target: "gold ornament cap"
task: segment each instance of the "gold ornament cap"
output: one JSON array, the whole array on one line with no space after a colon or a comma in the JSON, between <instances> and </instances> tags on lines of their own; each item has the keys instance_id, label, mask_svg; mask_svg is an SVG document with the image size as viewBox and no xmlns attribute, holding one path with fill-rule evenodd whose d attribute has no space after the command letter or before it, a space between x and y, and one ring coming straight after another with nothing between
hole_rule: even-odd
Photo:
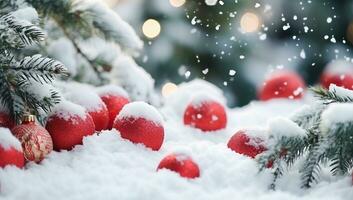
<instances>
[{"instance_id":1,"label":"gold ornament cap","mask_svg":"<svg viewBox=\"0 0 353 200\"><path fill-rule=\"evenodd\" d=\"M23 115L22 123L26 123L35 122L35 116L33 115L25 115L24 117Z\"/></svg>"}]
</instances>

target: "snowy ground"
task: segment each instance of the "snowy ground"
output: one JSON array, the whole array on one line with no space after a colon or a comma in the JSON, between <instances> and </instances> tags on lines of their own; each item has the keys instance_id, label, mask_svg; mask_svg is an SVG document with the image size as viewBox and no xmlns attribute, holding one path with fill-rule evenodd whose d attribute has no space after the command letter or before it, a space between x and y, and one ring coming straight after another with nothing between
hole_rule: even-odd
<instances>
[{"instance_id":1,"label":"snowy ground","mask_svg":"<svg viewBox=\"0 0 353 200\"><path fill-rule=\"evenodd\" d=\"M168 103L161 111L165 119L165 141L160 151L155 152L120 138L117 131L107 131L100 134L85 138L84 144L69 152L54 152L39 165L31 163L23 170L11 167L0 170L0 199L24 199L29 200L48 199L64 199L68 200L89 199L134 199L139 200L143 199L164 200L168 199L199 200L211 199L272 200L276 199L287 200L297 199L316 200L328 200L353 199L353 190L350 177L335 179L325 174L320 183L309 190L303 190L299 188L299 175L295 172L286 176L279 181L279 188L275 192L267 189L271 179L269 171L259 174L255 161L231 151L226 145L229 138L238 130L244 128L265 128L268 120L276 116L288 117L292 112L303 105L304 101L297 101L275 100L270 102L255 102L245 107L228 111L229 124L226 130L210 133L205 133L183 125L181 117ZM187 153L198 163L201 171L201 177L193 180L189 180L182 178L176 173L166 170L156 171L159 161L167 154L175 151Z\"/></svg>"}]
</instances>

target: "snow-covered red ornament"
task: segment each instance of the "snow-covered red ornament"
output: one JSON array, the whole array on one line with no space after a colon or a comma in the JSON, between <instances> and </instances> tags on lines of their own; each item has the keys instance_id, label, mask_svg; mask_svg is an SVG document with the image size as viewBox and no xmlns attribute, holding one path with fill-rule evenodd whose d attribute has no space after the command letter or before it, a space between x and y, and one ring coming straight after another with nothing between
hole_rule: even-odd
<instances>
[{"instance_id":1,"label":"snow-covered red ornament","mask_svg":"<svg viewBox=\"0 0 353 200\"><path fill-rule=\"evenodd\" d=\"M244 130L240 130L232 136L228 142L227 146L229 148L237 153L248 156L249 157L254 158L259 154L267 150L267 148L265 147L263 139L259 138L260 137L251 136Z\"/></svg>"},{"instance_id":2,"label":"snow-covered red ornament","mask_svg":"<svg viewBox=\"0 0 353 200\"><path fill-rule=\"evenodd\" d=\"M189 178L191 179L196 178L200 176L200 171L198 166L190 157L183 154L171 154L162 159L157 168L157 170L164 169L168 169L177 173L182 177Z\"/></svg>"},{"instance_id":3,"label":"snow-covered red ornament","mask_svg":"<svg viewBox=\"0 0 353 200\"><path fill-rule=\"evenodd\" d=\"M281 72L275 72L264 82L262 87L259 91L259 98L264 101L277 98L299 99L302 98L304 92L305 84L305 83L301 77L297 74L293 72L285 71Z\"/></svg>"},{"instance_id":4,"label":"snow-covered red ornament","mask_svg":"<svg viewBox=\"0 0 353 200\"><path fill-rule=\"evenodd\" d=\"M320 83L323 87L328 89L331 84L335 84L336 86L343 87L347 89L353 90L353 64L344 60L336 60L326 65L325 69L320 78Z\"/></svg>"},{"instance_id":5,"label":"snow-covered red ornament","mask_svg":"<svg viewBox=\"0 0 353 200\"><path fill-rule=\"evenodd\" d=\"M152 149L156 151L160 149L163 143L164 137L164 132L163 121L161 116L157 110L152 106L146 103L142 102L133 102L124 106L120 113L116 118L113 127L119 131L122 138L127 139L134 143L144 144L147 147Z\"/></svg>"},{"instance_id":6,"label":"snow-covered red ornament","mask_svg":"<svg viewBox=\"0 0 353 200\"><path fill-rule=\"evenodd\" d=\"M95 126L91 116L89 115L83 107L73 103L67 101L63 101L58 105L56 106L53 112L49 115L47 123L46 128L52 137L54 146L54 150L58 151L63 150L70 150L76 145L82 144L84 137L94 134L95 130Z\"/></svg>"},{"instance_id":7,"label":"snow-covered red ornament","mask_svg":"<svg viewBox=\"0 0 353 200\"><path fill-rule=\"evenodd\" d=\"M53 143L52 139L50 135L46 129L40 125L35 123L35 116L31 115L28 115L23 118L22 124L16 126L11 130L13 135L21 142L23 150L24 155L27 161L31 161L38 162L42 161L53 149Z\"/></svg>"},{"instance_id":8,"label":"snow-covered red ornament","mask_svg":"<svg viewBox=\"0 0 353 200\"><path fill-rule=\"evenodd\" d=\"M66 99L72 102L84 107L88 113L92 118L95 125L95 130L98 131L104 130L108 128L109 119L109 115L108 110L105 104L102 100L96 93L92 91L86 86L82 86L78 84L73 84L72 89L68 91L66 91L65 96Z\"/></svg>"},{"instance_id":9,"label":"snow-covered red ornament","mask_svg":"<svg viewBox=\"0 0 353 200\"><path fill-rule=\"evenodd\" d=\"M102 100L105 104L108 110L109 116L109 120L107 128L112 129L114 121L116 117L120 112L124 106L130 102L128 95L123 89L117 86L111 85L107 85L97 89L97 91Z\"/></svg>"},{"instance_id":10,"label":"snow-covered red ornament","mask_svg":"<svg viewBox=\"0 0 353 200\"><path fill-rule=\"evenodd\" d=\"M213 99L203 95L199 95L192 100L188 105L184 113L184 124L200 129L203 131L214 131L226 128L227 122L227 117L225 109L223 105L217 101Z\"/></svg>"},{"instance_id":11,"label":"snow-covered red ornament","mask_svg":"<svg viewBox=\"0 0 353 200\"><path fill-rule=\"evenodd\" d=\"M23 168L25 164L25 160L21 145L17 138L14 137L11 133L9 129L5 128L0 128L0 166L1 168L12 165L16 166L20 168Z\"/></svg>"},{"instance_id":12,"label":"snow-covered red ornament","mask_svg":"<svg viewBox=\"0 0 353 200\"><path fill-rule=\"evenodd\" d=\"M1 111L0 112L0 127L3 127L11 129L12 128L15 126L15 122L7 112Z\"/></svg>"}]
</instances>

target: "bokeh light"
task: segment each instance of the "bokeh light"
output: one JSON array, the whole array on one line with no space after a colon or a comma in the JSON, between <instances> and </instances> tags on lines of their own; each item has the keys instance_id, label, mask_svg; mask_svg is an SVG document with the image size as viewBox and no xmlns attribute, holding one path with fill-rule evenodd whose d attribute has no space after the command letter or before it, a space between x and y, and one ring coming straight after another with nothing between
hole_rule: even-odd
<instances>
[{"instance_id":1,"label":"bokeh light","mask_svg":"<svg viewBox=\"0 0 353 200\"><path fill-rule=\"evenodd\" d=\"M187 0L169 0L170 4L174 7L180 7L184 5L186 1Z\"/></svg>"},{"instance_id":2,"label":"bokeh light","mask_svg":"<svg viewBox=\"0 0 353 200\"><path fill-rule=\"evenodd\" d=\"M246 12L241 18L240 24L242 31L244 31L246 33L253 32L257 31L260 25L260 21L259 17L255 14L251 12Z\"/></svg>"},{"instance_id":3,"label":"bokeh light","mask_svg":"<svg viewBox=\"0 0 353 200\"><path fill-rule=\"evenodd\" d=\"M162 93L163 97L167 97L173 93L178 89L178 86L176 84L172 83L168 82L170 83L166 83L162 88Z\"/></svg>"},{"instance_id":4,"label":"bokeh light","mask_svg":"<svg viewBox=\"0 0 353 200\"><path fill-rule=\"evenodd\" d=\"M156 37L160 34L161 30L161 28L160 24L157 20L153 19L147 19L143 24L142 29L143 33L146 37L151 38L151 39Z\"/></svg>"}]
</instances>

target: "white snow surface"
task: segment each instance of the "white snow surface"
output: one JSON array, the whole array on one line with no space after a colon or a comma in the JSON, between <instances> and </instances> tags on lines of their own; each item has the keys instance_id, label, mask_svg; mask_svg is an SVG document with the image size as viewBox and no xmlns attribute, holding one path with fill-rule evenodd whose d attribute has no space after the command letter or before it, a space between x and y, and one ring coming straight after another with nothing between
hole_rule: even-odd
<instances>
[{"instance_id":1,"label":"white snow surface","mask_svg":"<svg viewBox=\"0 0 353 200\"><path fill-rule=\"evenodd\" d=\"M131 117L136 119L141 118L145 118L143 119L149 120L155 123L163 126L163 119L161 115L158 110L154 107L146 103L141 101L136 101L138 102L133 102L125 105L122 109L119 114L116 118L116 120L121 120L125 118L129 118Z\"/></svg>"},{"instance_id":2,"label":"white snow surface","mask_svg":"<svg viewBox=\"0 0 353 200\"><path fill-rule=\"evenodd\" d=\"M94 111L98 111L102 110L105 106L105 104L94 90L96 88L88 86L84 84L73 82L73 83L66 84L68 83L63 84L61 84L65 86L61 88L61 91L66 99L74 103L82 106L89 112Z\"/></svg>"},{"instance_id":3,"label":"white snow surface","mask_svg":"<svg viewBox=\"0 0 353 200\"><path fill-rule=\"evenodd\" d=\"M335 60L327 64L327 66L325 68L325 72L342 75L343 74L349 73L349 74L353 73L353 63L343 60Z\"/></svg>"},{"instance_id":4,"label":"white snow surface","mask_svg":"<svg viewBox=\"0 0 353 200\"><path fill-rule=\"evenodd\" d=\"M300 189L300 180L299 167L294 165L293 170L286 174L279 180L277 191L267 189L272 180L271 169L259 174L255 160L236 153L227 148L227 143L230 137L239 130L256 129L266 128L268 124L291 124L287 119L297 109L306 103L302 100L294 101L281 99L264 102L254 102L241 108L227 109L228 115L228 125L226 129L214 132L204 133L200 130L183 125L182 118L173 103L167 102L159 111L164 118L165 139L160 151L153 151L140 144L136 145L127 140L121 138L116 130L102 132L85 138L82 145L78 145L72 151L52 152L41 164L30 163L22 170L12 167L0 170L0 199L12 200L21 199L31 200L46 199L57 200L61 199L72 200L84 199L89 200L103 199L108 200L138 200L142 199L165 200L217 200L221 199L262 200L351 200L353 195L351 176L337 177L330 176L328 169L324 167L321 182L308 190ZM201 177L190 180L180 177L177 173L167 170L155 171L159 163L169 153L181 153L191 157L199 165ZM272 130L281 130L280 125L272 125ZM293 124L294 134L302 133ZM269 119L280 118L270 123ZM219 90L216 89L208 92L212 93ZM181 101L189 97L180 97ZM71 110L70 106L64 107Z\"/></svg>"},{"instance_id":5,"label":"white snow surface","mask_svg":"<svg viewBox=\"0 0 353 200\"><path fill-rule=\"evenodd\" d=\"M65 120L69 120L76 116L77 116L83 119L86 119L87 115L86 110L85 108L79 105L63 99L60 103L56 105L48 115L49 116L56 115L56 116Z\"/></svg>"},{"instance_id":6,"label":"white snow surface","mask_svg":"<svg viewBox=\"0 0 353 200\"><path fill-rule=\"evenodd\" d=\"M8 128L4 128L0 127L0 146L6 150L10 149L12 147L21 152L22 152L22 148L21 144L17 138L13 136L11 132ZM1 198L1 193L0 196Z\"/></svg>"},{"instance_id":7,"label":"white snow surface","mask_svg":"<svg viewBox=\"0 0 353 200\"><path fill-rule=\"evenodd\" d=\"M127 92L122 88L120 86L114 85L107 85L96 88L96 92L100 95L98 96L105 96L110 95L121 96L127 98L129 98L129 96Z\"/></svg>"},{"instance_id":8,"label":"white snow surface","mask_svg":"<svg viewBox=\"0 0 353 200\"><path fill-rule=\"evenodd\" d=\"M342 87L339 87L334 84L330 84L329 89L329 91L334 92L338 95L336 96L338 96L342 98L349 98L353 99L353 91Z\"/></svg>"},{"instance_id":9,"label":"white snow surface","mask_svg":"<svg viewBox=\"0 0 353 200\"><path fill-rule=\"evenodd\" d=\"M321 128L324 134L328 129L329 129L333 127L338 123L342 123L353 122L353 103L333 103L328 106L328 107L322 114L322 119Z\"/></svg>"},{"instance_id":10,"label":"white snow surface","mask_svg":"<svg viewBox=\"0 0 353 200\"><path fill-rule=\"evenodd\" d=\"M289 119L281 117L277 117L269 120L268 128L269 134L277 138L279 138L283 136L292 137L299 136L306 136L306 134L305 130L301 128L295 123Z\"/></svg>"}]
</instances>

